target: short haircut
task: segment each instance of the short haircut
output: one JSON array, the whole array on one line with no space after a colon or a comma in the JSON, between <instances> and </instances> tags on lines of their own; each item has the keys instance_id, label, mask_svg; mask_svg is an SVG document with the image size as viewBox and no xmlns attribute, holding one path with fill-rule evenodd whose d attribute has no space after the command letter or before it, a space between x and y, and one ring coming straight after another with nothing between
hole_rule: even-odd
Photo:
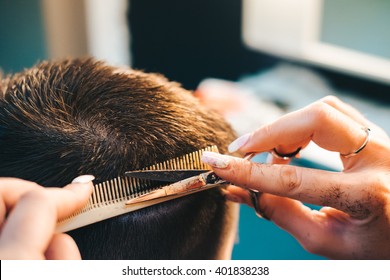
<instances>
[{"instance_id":1,"label":"short haircut","mask_svg":"<svg viewBox=\"0 0 390 280\"><path fill-rule=\"evenodd\" d=\"M135 70L121 71L116 68L90 58L80 59L70 59L54 62L45 62L3 79L0 86L0 176L27 179L47 187L65 185L78 175L91 174L96 177L95 183L123 175L125 171L138 169L216 144L221 152L226 152L225 146L236 137L229 125L217 114L202 106L192 94L160 75L143 73ZM215 188L103 221L73 231L69 233L75 240L84 259L213 259L223 239L223 228L228 218L226 212L227 205L220 189Z\"/></svg>"}]
</instances>

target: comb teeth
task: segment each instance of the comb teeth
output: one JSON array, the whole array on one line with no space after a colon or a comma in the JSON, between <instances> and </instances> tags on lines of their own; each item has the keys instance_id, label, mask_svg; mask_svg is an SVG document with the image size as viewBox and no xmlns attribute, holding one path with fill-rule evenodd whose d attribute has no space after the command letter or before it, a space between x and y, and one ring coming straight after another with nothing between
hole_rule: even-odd
<instances>
[{"instance_id":1,"label":"comb teeth","mask_svg":"<svg viewBox=\"0 0 390 280\"><path fill-rule=\"evenodd\" d=\"M210 170L210 166L204 163L200 160L203 152L207 151L218 152L218 148L215 146L211 146L204 149L200 150L169 160L144 168L143 170L168 170L191 169L206 169Z\"/></svg>"},{"instance_id":2,"label":"comb teeth","mask_svg":"<svg viewBox=\"0 0 390 280\"><path fill-rule=\"evenodd\" d=\"M125 202L131 199L165 186L149 180L144 180L122 176L94 185L94 190L86 206L72 215L58 222L57 229L58 232L65 232L71 230L106 219L143 208L158 202L128 207L130 206L125 206ZM145 168L142 170L166 170L189 169L204 169L211 170L210 166L201 162L201 156L204 151L218 152L217 146L209 146L209 147L169 160Z\"/></svg>"}]
</instances>

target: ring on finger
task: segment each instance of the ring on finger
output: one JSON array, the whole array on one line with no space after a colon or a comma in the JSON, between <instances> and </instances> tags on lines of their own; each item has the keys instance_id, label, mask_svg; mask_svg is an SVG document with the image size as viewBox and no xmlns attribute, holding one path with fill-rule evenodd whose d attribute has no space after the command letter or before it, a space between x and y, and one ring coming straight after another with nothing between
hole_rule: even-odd
<instances>
[{"instance_id":1,"label":"ring on finger","mask_svg":"<svg viewBox=\"0 0 390 280\"><path fill-rule=\"evenodd\" d=\"M301 152L301 148L300 146L297 150L291 153L284 154L277 151L276 148L274 148L271 150L271 154L275 157L279 159L288 160L291 158L292 158L299 154L300 150Z\"/></svg>"},{"instance_id":2,"label":"ring on finger","mask_svg":"<svg viewBox=\"0 0 390 280\"><path fill-rule=\"evenodd\" d=\"M362 131L363 129L366 133L366 137L363 143L359 148L352 152L343 154L341 152L340 155L345 158L349 158L354 156L358 154L358 153L364 149L370 140L371 136L370 132L371 132L370 128L366 127L362 127Z\"/></svg>"},{"instance_id":3,"label":"ring on finger","mask_svg":"<svg viewBox=\"0 0 390 280\"><path fill-rule=\"evenodd\" d=\"M256 214L258 217L263 218L269 221L270 221L270 218L265 214L263 210L261 210L259 203L260 198L263 193L261 192L249 189L248 189L253 207L254 207Z\"/></svg>"}]
</instances>

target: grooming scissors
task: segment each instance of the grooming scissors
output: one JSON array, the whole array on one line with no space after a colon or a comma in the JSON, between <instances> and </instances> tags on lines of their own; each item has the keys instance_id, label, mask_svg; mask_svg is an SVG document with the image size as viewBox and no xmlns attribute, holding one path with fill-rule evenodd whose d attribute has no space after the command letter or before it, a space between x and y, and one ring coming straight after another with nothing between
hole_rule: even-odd
<instances>
[{"instance_id":1,"label":"grooming scissors","mask_svg":"<svg viewBox=\"0 0 390 280\"><path fill-rule=\"evenodd\" d=\"M155 181L173 183L153 191L129 200L125 203L128 205L147 201L159 198L179 195L181 196L204 190L218 186L231 184L229 182L217 176L213 171L207 170L140 170L136 171L130 171L125 173L125 175L131 177L139 179L145 179ZM262 193L255 190L248 189L252 203L257 215L268 220L268 219L260 208L259 203L259 199ZM249 160L257 154L254 153L249 153L243 159Z\"/></svg>"},{"instance_id":2,"label":"grooming scissors","mask_svg":"<svg viewBox=\"0 0 390 280\"><path fill-rule=\"evenodd\" d=\"M137 171L130 171L125 173L126 176L139 179L145 179L153 181L172 183L158 189L131 199L126 202L127 205L151 200L164 197L173 196L181 196L204 190L223 184L225 185L229 182L218 177L213 171L207 170L141 170Z\"/></svg>"}]
</instances>

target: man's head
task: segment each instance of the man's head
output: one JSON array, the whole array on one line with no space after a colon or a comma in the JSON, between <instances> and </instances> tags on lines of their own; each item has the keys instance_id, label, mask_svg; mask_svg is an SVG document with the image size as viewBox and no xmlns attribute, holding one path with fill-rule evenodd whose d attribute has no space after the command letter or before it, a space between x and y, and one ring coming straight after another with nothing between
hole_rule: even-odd
<instances>
[{"instance_id":1,"label":"man's head","mask_svg":"<svg viewBox=\"0 0 390 280\"><path fill-rule=\"evenodd\" d=\"M225 152L226 145L235 138L232 130L221 117L201 106L191 93L160 76L132 70L122 71L91 59L76 59L51 63L46 62L5 79L0 85L0 176L17 177L36 182L44 186L61 186L67 184L75 177L82 174L93 174L99 182L123 175L125 171L138 169L212 145L217 145L221 152ZM69 234L76 240L83 258L106 259L177 259L188 258L197 259L226 257L225 249L229 250L235 226L235 207L226 202L219 189L212 189L117 217L76 230Z\"/></svg>"}]
</instances>

